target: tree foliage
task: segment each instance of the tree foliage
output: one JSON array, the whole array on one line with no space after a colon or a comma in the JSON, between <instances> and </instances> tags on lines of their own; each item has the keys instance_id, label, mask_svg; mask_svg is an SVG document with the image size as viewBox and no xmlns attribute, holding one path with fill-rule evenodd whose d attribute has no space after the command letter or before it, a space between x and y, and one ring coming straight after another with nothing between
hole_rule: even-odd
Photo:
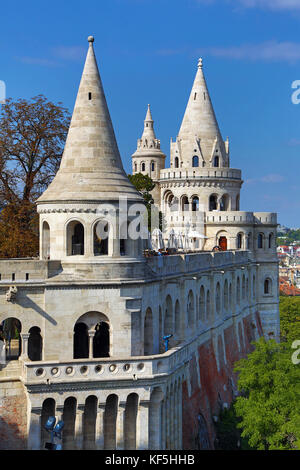
<instances>
[{"instance_id":1,"label":"tree foliage","mask_svg":"<svg viewBox=\"0 0 300 470\"><path fill-rule=\"evenodd\" d=\"M0 257L12 257L35 256L38 250L38 227L35 201L47 187L58 170L64 146L70 119L69 113L60 103L56 105L49 101L44 96L40 95L29 100L21 99L14 101L9 99L2 105L0 115L0 222Z\"/></svg>"},{"instance_id":2,"label":"tree foliage","mask_svg":"<svg viewBox=\"0 0 300 470\"><path fill-rule=\"evenodd\" d=\"M255 350L249 355L247 359L243 359L236 364L235 371L239 373L238 388L242 394L238 397L234 406L237 414L241 419L239 426L242 430L242 436L248 439L250 446L259 450L277 450L300 449L300 367L292 362L291 358L292 354L291 343L287 342L279 344L272 340L267 341L262 337L255 344Z\"/></svg>"}]
</instances>

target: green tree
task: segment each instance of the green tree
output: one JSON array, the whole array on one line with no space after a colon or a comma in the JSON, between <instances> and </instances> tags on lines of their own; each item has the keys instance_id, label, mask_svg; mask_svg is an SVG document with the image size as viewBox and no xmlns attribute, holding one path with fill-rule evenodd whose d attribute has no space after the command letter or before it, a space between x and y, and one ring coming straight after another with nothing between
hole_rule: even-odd
<instances>
[{"instance_id":1,"label":"green tree","mask_svg":"<svg viewBox=\"0 0 300 470\"><path fill-rule=\"evenodd\" d=\"M300 449L300 365L294 365L291 359L292 354L291 343L287 342L279 344L272 340L267 341L262 337L255 344L256 348L247 358L239 361L234 370L239 373L238 387L242 395L236 399L234 407L237 415L241 420L238 425L242 430L242 437L247 438L250 446L259 450L277 450Z\"/></svg>"},{"instance_id":2,"label":"green tree","mask_svg":"<svg viewBox=\"0 0 300 470\"><path fill-rule=\"evenodd\" d=\"M300 341L300 297L294 296L280 296L280 323L281 337L281 341L288 342L292 342L299 339Z\"/></svg>"},{"instance_id":3,"label":"green tree","mask_svg":"<svg viewBox=\"0 0 300 470\"><path fill-rule=\"evenodd\" d=\"M148 213L148 227L149 231L154 230L152 229L156 228L151 226L151 222L156 218L158 223L156 225L161 226L162 221L161 212L160 214L154 205L154 201L151 192L155 188L155 184L151 178L147 175L143 175L142 173L138 173L131 176L129 173L128 177L131 182L135 187L142 195L144 199ZM151 212L153 212L152 215L152 221L151 218Z\"/></svg>"}]
</instances>

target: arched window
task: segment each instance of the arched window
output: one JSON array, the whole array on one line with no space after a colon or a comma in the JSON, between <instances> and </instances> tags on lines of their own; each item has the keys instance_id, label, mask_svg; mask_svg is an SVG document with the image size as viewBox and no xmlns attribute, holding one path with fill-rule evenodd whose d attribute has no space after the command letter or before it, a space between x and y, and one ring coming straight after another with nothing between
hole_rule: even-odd
<instances>
[{"instance_id":1,"label":"arched window","mask_svg":"<svg viewBox=\"0 0 300 470\"><path fill-rule=\"evenodd\" d=\"M192 211L198 211L199 209L199 198L196 196L194 196L192 200Z\"/></svg>"},{"instance_id":2,"label":"arched window","mask_svg":"<svg viewBox=\"0 0 300 470\"><path fill-rule=\"evenodd\" d=\"M32 327L29 331L28 346L28 356L31 361L38 361L42 360L42 338L40 332L40 328L36 327Z\"/></svg>"},{"instance_id":3,"label":"arched window","mask_svg":"<svg viewBox=\"0 0 300 470\"><path fill-rule=\"evenodd\" d=\"M221 309L221 294L220 283L218 282L216 286L216 312L219 316Z\"/></svg>"},{"instance_id":4,"label":"arched window","mask_svg":"<svg viewBox=\"0 0 300 470\"><path fill-rule=\"evenodd\" d=\"M149 307L146 311L144 323L144 356L153 354L153 320L152 311Z\"/></svg>"},{"instance_id":5,"label":"arched window","mask_svg":"<svg viewBox=\"0 0 300 470\"><path fill-rule=\"evenodd\" d=\"M239 211L240 209L240 197L241 196L237 195L236 200L236 211Z\"/></svg>"},{"instance_id":6,"label":"arched window","mask_svg":"<svg viewBox=\"0 0 300 470\"><path fill-rule=\"evenodd\" d=\"M154 171L155 169L155 163L153 162L151 162L151 171Z\"/></svg>"},{"instance_id":7,"label":"arched window","mask_svg":"<svg viewBox=\"0 0 300 470\"><path fill-rule=\"evenodd\" d=\"M145 164L144 161L141 165L141 171L145 171Z\"/></svg>"},{"instance_id":8,"label":"arched window","mask_svg":"<svg viewBox=\"0 0 300 470\"><path fill-rule=\"evenodd\" d=\"M50 257L50 228L49 224L45 221L44 220L42 227L42 255L43 259L49 259Z\"/></svg>"},{"instance_id":9,"label":"arched window","mask_svg":"<svg viewBox=\"0 0 300 470\"><path fill-rule=\"evenodd\" d=\"M67 229L67 255L69 256L80 255L84 255L84 228L82 224L80 222L76 221L72 221L68 224Z\"/></svg>"},{"instance_id":10,"label":"arched window","mask_svg":"<svg viewBox=\"0 0 300 470\"><path fill-rule=\"evenodd\" d=\"M175 160L175 168L179 168L179 159L176 155Z\"/></svg>"},{"instance_id":11,"label":"arched window","mask_svg":"<svg viewBox=\"0 0 300 470\"><path fill-rule=\"evenodd\" d=\"M95 450L96 446L95 444L96 434L96 429L97 407L97 403L98 401L96 396L91 395L86 398L83 417L83 450Z\"/></svg>"},{"instance_id":12,"label":"arched window","mask_svg":"<svg viewBox=\"0 0 300 470\"><path fill-rule=\"evenodd\" d=\"M124 421L124 446L125 450L136 450L137 432L137 425L138 403L138 396L135 392L128 395L126 402Z\"/></svg>"},{"instance_id":13,"label":"arched window","mask_svg":"<svg viewBox=\"0 0 300 470\"><path fill-rule=\"evenodd\" d=\"M106 402L104 417L104 449L110 449L115 450L116 448L117 416L118 412L118 397L116 394L112 394L107 397Z\"/></svg>"},{"instance_id":14,"label":"arched window","mask_svg":"<svg viewBox=\"0 0 300 470\"><path fill-rule=\"evenodd\" d=\"M137 172L137 163L134 163L134 171Z\"/></svg>"},{"instance_id":15,"label":"arched window","mask_svg":"<svg viewBox=\"0 0 300 470\"><path fill-rule=\"evenodd\" d=\"M243 235L244 234L240 233L237 236L237 249L242 249Z\"/></svg>"},{"instance_id":16,"label":"arched window","mask_svg":"<svg viewBox=\"0 0 300 470\"><path fill-rule=\"evenodd\" d=\"M261 233L258 234L257 245L258 249L263 249L264 245L263 247L264 243L264 235Z\"/></svg>"},{"instance_id":17,"label":"arched window","mask_svg":"<svg viewBox=\"0 0 300 470\"><path fill-rule=\"evenodd\" d=\"M198 167L199 165L199 160L198 156L194 155L196 156L193 156L192 163L192 167Z\"/></svg>"},{"instance_id":18,"label":"arched window","mask_svg":"<svg viewBox=\"0 0 300 470\"><path fill-rule=\"evenodd\" d=\"M269 279L265 279L264 284L264 294L271 294L271 280Z\"/></svg>"},{"instance_id":19,"label":"arched window","mask_svg":"<svg viewBox=\"0 0 300 470\"><path fill-rule=\"evenodd\" d=\"M55 416L55 400L51 398L47 398L47 399L43 401L41 413L41 420L40 425L41 435L40 433L41 439L41 449L45 448L45 444L49 439L49 434L44 427L50 415L51 416Z\"/></svg>"},{"instance_id":20,"label":"arched window","mask_svg":"<svg viewBox=\"0 0 300 470\"><path fill-rule=\"evenodd\" d=\"M215 156L214 158L213 165L215 167L219 167L219 156Z\"/></svg>"},{"instance_id":21,"label":"arched window","mask_svg":"<svg viewBox=\"0 0 300 470\"><path fill-rule=\"evenodd\" d=\"M215 195L211 195L209 199L209 211L212 211L217 210L217 196Z\"/></svg>"},{"instance_id":22,"label":"arched window","mask_svg":"<svg viewBox=\"0 0 300 470\"><path fill-rule=\"evenodd\" d=\"M250 232L247 237L247 248L249 251L252 247L252 235Z\"/></svg>"},{"instance_id":23,"label":"arched window","mask_svg":"<svg viewBox=\"0 0 300 470\"><path fill-rule=\"evenodd\" d=\"M65 450L76 450L75 439L75 428L76 414L77 402L76 398L72 397L68 397L64 403L63 417L64 425L64 431L62 436L63 448ZM47 432L47 436L49 440L49 435ZM55 415L55 413L52 414Z\"/></svg>"}]
</instances>

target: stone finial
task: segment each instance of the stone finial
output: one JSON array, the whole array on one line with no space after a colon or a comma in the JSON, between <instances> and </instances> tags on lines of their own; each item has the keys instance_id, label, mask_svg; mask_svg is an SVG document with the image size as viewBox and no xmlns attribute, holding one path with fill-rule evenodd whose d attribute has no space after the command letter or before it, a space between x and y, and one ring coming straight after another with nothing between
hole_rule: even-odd
<instances>
[{"instance_id":1,"label":"stone finial","mask_svg":"<svg viewBox=\"0 0 300 470\"><path fill-rule=\"evenodd\" d=\"M199 58L198 63L198 68L202 68L203 66L203 59L201 58Z\"/></svg>"},{"instance_id":2,"label":"stone finial","mask_svg":"<svg viewBox=\"0 0 300 470\"><path fill-rule=\"evenodd\" d=\"M88 42L91 43L95 42L94 41L94 37L93 36L89 36L88 38Z\"/></svg>"}]
</instances>

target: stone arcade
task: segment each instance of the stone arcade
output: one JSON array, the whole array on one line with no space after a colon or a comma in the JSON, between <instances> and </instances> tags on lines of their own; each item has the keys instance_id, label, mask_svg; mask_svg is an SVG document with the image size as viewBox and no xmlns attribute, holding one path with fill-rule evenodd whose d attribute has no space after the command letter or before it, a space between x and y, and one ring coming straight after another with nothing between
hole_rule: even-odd
<instances>
[{"instance_id":1,"label":"stone arcade","mask_svg":"<svg viewBox=\"0 0 300 470\"><path fill-rule=\"evenodd\" d=\"M147 111L144 133L132 158L134 171L149 174L157 184L153 193L156 204L165 216L168 231L190 225L192 230L196 213L201 207L204 213L204 237L192 252L150 258L144 257L144 242L140 240L123 240L119 232L113 233L107 221L108 242L97 238L96 225L99 220L98 205L105 202L115 208L122 197L127 198L129 214L132 205L143 200L124 172L93 49L94 38L89 37L89 47L60 168L51 184L37 202L40 219L40 259L13 259L0 261L0 323L13 319L20 338L10 342L6 366L0 370L0 449L43 449L48 438L44 425L48 415L54 415L65 422L62 443L64 449L183 449L214 448L214 417L236 397L236 380L232 364L251 350L250 342L261 336L279 338L278 269L275 245L277 221L275 213L253 213L240 211L239 198L242 183L240 170L230 168L228 140L223 141L215 116L200 61L185 115L176 141L171 143L171 168L165 168L165 156L155 135L150 107ZM162 336L172 334L168 351L164 352ZM217 244L223 251L211 251Z\"/></svg>"}]
</instances>

